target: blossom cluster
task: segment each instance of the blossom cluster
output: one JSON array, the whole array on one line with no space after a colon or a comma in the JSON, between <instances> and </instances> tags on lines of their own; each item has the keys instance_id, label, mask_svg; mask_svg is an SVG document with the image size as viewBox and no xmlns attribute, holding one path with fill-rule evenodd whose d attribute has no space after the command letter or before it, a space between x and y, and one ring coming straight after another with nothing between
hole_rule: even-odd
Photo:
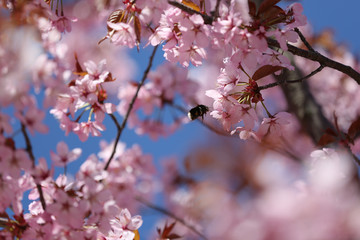
<instances>
[{"instance_id":1,"label":"blossom cluster","mask_svg":"<svg viewBox=\"0 0 360 240\"><path fill-rule=\"evenodd\" d=\"M285 73L300 67L305 72L310 72L319 67L317 63L288 55L292 47L302 47L299 38L307 46L301 31L306 30L307 21L300 3L294 3L284 9L276 4L281 0L265 0L258 6L251 1L241 0L222 1L110 0L83 0L67 3L62 0L1 0L0 5L0 83L0 239L113 239L138 240L143 219L139 214L140 202L144 205L158 191L163 191L164 201L171 212L150 204L147 205L169 215L176 223L158 223L158 239L199 238L195 234L211 239L359 239L359 193L352 161L360 151L359 131L360 127L360 110L357 104L359 87L350 77L329 68L309 78L310 89L328 121L334 123L334 129L327 129L320 142L338 144L340 151L328 148L318 149L310 135L304 133L307 126L286 110L291 108L277 86ZM169 136L182 125L190 122L186 117L186 109L198 105L211 110L208 117L201 116L201 123L237 142L233 144L213 136L209 137L217 146L197 147L185 158L183 167L178 167L174 159L165 161L163 175L159 177L151 155L142 153L142 147L136 144L129 148L119 140L126 124L138 135L148 134L152 140ZM39 157L32 140L39 134L45 134L52 130L45 122L48 112L57 120L65 136L76 135L81 142L86 142L91 137L100 137L107 127L104 122L107 116L114 121L117 128L116 141L100 141L100 153L93 149L89 156L81 157L86 148L73 148L63 141L57 141L56 150L41 149L44 157ZM155 46L141 81L134 81L136 70L125 48L136 48L140 55ZM334 54L333 47L320 45L316 51L307 45L309 52L326 55L359 70L360 66L352 55L345 51ZM153 60L158 45L162 50L165 61L161 65ZM68 173L69 163L83 160L76 174ZM193 73L199 68L216 70L213 76ZM59 167L63 169L63 174L55 174ZM349 149L354 154L350 157L345 153Z\"/></svg>"},{"instance_id":2,"label":"blossom cluster","mask_svg":"<svg viewBox=\"0 0 360 240\"><path fill-rule=\"evenodd\" d=\"M99 136L101 131L105 130L105 127L102 123L105 117L105 114L112 114L115 110L115 106L111 103L105 103L107 96L106 90L102 87L102 83L109 81L113 81L110 72L104 70L104 67L107 61L103 60L97 66L94 62L90 61L84 63L86 70L84 71L80 70L78 79L73 80L68 84L69 88L67 92L60 94L54 108L50 112L60 121L60 125L67 135L70 131L74 131L79 137L81 141L86 141L89 135L95 136ZM81 116L87 109L90 112L87 121L78 123L79 119L71 120L69 117L75 118L75 113L80 110L82 110ZM92 121L92 115L94 116L94 120Z\"/></svg>"},{"instance_id":3,"label":"blossom cluster","mask_svg":"<svg viewBox=\"0 0 360 240\"><path fill-rule=\"evenodd\" d=\"M12 223L13 231L7 232L2 231L0 236L4 237L13 235L18 236L22 239L56 239L60 238L71 239L111 239L123 237L123 239L133 239L138 233L137 229L141 226L142 222L141 216L131 216L128 208L134 211L138 205L135 201L134 197L145 197L151 193L151 184L154 171L151 156L143 155L138 145L127 150L123 147L114 161L114 163L108 171L104 171L104 162L100 158L108 158L109 154L104 144L104 150L99 153L99 157L92 155L83 163L75 179L71 180L63 174L54 179L54 169L49 169L44 158L40 158L37 167L33 166L30 159L25 151L20 149L11 150L8 143L2 143L1 152L5 154L1 159L1 166L7 171L1 173L1 211L10 221L10 216L4 211L11 206L17 221ZM54 165L66 165L80 157L81 150L77 148L70 151L65 142L59 142L57 146L57 153L51 152L51 160ZM23 192L31 190L28 197L32 201L29 206L28 213L24 214L22 206ZM42 188L44 203L39 200L39 191L38 185ZM26 175L21 175L21 171L26 171Z\"/></svg>"}]
</instances>

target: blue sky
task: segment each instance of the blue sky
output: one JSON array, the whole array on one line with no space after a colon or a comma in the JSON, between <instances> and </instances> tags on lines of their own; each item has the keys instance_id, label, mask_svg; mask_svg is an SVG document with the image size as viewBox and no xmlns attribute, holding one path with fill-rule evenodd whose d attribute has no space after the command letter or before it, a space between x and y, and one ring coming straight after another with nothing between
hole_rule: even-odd
<instances>
[{"instance_id":1,"label":"blue sky","mask_svg":"<svg viewBox=\"0 0 360 240\"><path fill-rule=\"evenodd\" d=\"M360 56L360 32L358 29L360 21L359 17L360 1L356 0L345 0L341 1L337 0L300 0L304 8L304 13L308 18L314 29L317 32L327 28L333 29L335 34L335 38L338 42L347 44L355 55Z\"/></svg>"}]
</instances>

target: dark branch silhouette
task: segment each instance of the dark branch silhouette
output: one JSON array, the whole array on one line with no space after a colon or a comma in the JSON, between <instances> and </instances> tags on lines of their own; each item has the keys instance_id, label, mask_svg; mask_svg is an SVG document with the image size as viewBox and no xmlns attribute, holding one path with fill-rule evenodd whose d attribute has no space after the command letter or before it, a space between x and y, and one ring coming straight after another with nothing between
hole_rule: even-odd
<instances>
[{"instance_id":1,"label":"dark branch silhouette","mask_svg":"<svg viewBox=\"0 0 360 240\"><path fill-rule=\"evenodd\" d=\"M302 82L302 81L307 79L313 76L319 72L325 67L321 65L320 66L309 74L305 76L298 79L292 80L285 80L285 79L272 83L262 86L260 86L258 87L259 91L270 88L283 84L292 83L297 83Z\"/></svg>"},{"instance_id":2,"label":"dark branch silhouette","mask_svg":"<svg viewBox=\"0 0 360 240\"><path fill-rule=\"evenodd\" d=\"M117 127L117 134L112 153L104 168L104 171L108 169L110 163L115 155L116 149L117 144L126 125L127 121L137 97L140 90L143 85L152 66L154 57L157 49L159 45L155 46L151 55L149 59L149 62L147 67L143 74L143 76L137 87L137 89L129 105L129 107L123 120L121 126L119 126L119 124L116 119L115 116L111 114L110 116L115 123Z\"/></svg>"},{"instance_id":3,"label":"dark branch silhouette","mask_svg":"<svg viewBox=\"0 0 360 240\"><path fill-rule=\"evenodd\" d=\"M26 131L26 128L24 124L22 122L21 124L21 131L25 139L26 146L26 150L29 155L31 160L32 160L33 167L35 167L35 158L32 149L32 145L29 137ZM39 196L40 200L43 210L46 210L46 203L44 197L44 196L41 185L38 183L36 183L36 186L39 193Z\"/></svg>"},{"instance_id":4,"label":"dark branch silhouette","mask_svg":"<svg viewBox=\"0 0 360 240\"><path fill-rule=\"evenodd\" d=\"M314 52L305 50L294 46L289 44L287 44L288 50L289 52L293 53L293 54L313 61L318 62L323 66L325 67L329 67L337 70L347 75L352 78L359 84L360 84L360 73L356 71L351 67L335 61L326 57L318 52ZM269 46L280 48L279 44L276 40L268 38L267 41Z\"/></svg>"}]
</instances>

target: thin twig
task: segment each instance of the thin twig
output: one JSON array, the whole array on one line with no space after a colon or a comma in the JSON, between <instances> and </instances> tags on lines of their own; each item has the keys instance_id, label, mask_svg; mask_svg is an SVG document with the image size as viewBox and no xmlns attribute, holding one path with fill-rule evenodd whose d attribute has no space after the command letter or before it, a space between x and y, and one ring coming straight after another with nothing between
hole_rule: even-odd
<instances>
[{"instance_id":1,"label":"thin twig","mask_svg":"<svg viewBox=\"0 0 360 240\"><path fill-rule=\"evenodd\" d=\"M155 205L143 199L144 198L137 197L136 200L140 202L146 206L157 211L162 213L174 219L182 224L201 237L206 240L207 238L205 235L200 232L195 228L191 225L189 225L186 221L181 218L177 216L173 213L161 207Z\"/></svg>"},{"instance_id":2,"label":"thin twig","mask_svg":"<svg viewBox=\"0 0 360 240\"><path fill-rule=\"evenodd\" d=\"M215 19L216 19L220 16L219 13L219 8L221 0L217 0L216 3L214 12L213 17Z\"/></svg>"},{"instance_id":3,"label":"thin twig","mask_svg":"<svg viewBox=\"0 0 360 240\"><path fill-rule=\"evenodd\" d=\"M299 36L301 40L308 49L309 50L313 52L315 52L315 51L306 39L305 37L298 28L294 28L295 31Z\"/></svg>"},{"instance_id":4,"label":"thin twig","mask_svg":"<svg viewBox=\"0 0 360 240\"><path fill-rule=\"evenodd\" d=\"M262 86L260 86L258 87L259 91L270 88L286 83L295 83L302 82L304 80L313 76L319 72L325 67L321 65L320 66L309 74L303 77L298 79L292 80L279 81Z\"/></svg>"},{"instance_id":5,"label":"thin twig","mask_svg":"<svg viewBox=\"0 0 360 240\"><path fill-rule=\"evenodd\" d=\"M26 131L26 128L24 124L22 122L21 124L21 131L25 139L26 146L26 150L29 155L31 160L32 160L32 164L34 168L35 166L35 158L33 154L32 147L32 145L29 137Z\"/></svg>"},{"instance_id":6,"label":"thin twig","mask_svg":"<svg viewBox=\"0 0 360 240\"><path fill-rule=\"evenodd\" d=\"M360 73L356 71L351 67L335 61L326 57L318 52L314 52L305 50L294 46L287 43L288 51L294 54L295 55L300 56L307 59L318 62L325 67L329 67L337 70L347 75L352 78L360 85ZM269 45L277 48L281 48L279 44L276 40L268 38L267 41Z\"/></svg>"},{"instance_id":7,"label":"thin twig","mask_svg":"<svg viewBox=\"0 0 360 240\"><path fill-rule=\"evenodd\" d=\"M113 148L113 150L110 157L109 156L109 160L107 162L106 167L105 165L104 170L108 170L106 169L110 166L109 165L113 158L116 152L116 150L117 144L120 138L122 131L122 130L116 118L113 114L109 114L111 118L114 122L117 128L117 133Z\"/></svg>"},{"instance_id":8,"label":"thin twig","mask_svg":"<svg viewBox=\"0 0 360 240\"><path fill-rule=\"evenodd\" d=\"M140 82L137 87L137 89L129 105L129 107L124 118L120 127L119 128L118 123L114 115L110 115L110 116L113 120L117 126L117 130L118 128L116 139L114 143L114 147L111 156L107 162L103 170L107 170L111 161L112 161L114 154L115 156L116 148L117 144L124 129L126 125L127 121L137 97L140 90L140 89L143 85L152 66L154 57L157 49L159 45L155 46L151 55L149 59L149 62L147 67L143 74L143 76Z\"/></svg>"},{"instance_id":9,"label":"thin twig","mask_svg":"<svg viewBox=\"0 0 360 240\"><path fill-rule=\"evenodd\" d=\"M309 74L308 75L298 79L294 80L287 80L286 83L295 83L300 82L304 80L313 76L322 70L324 67L325 66L321 65L319 67Z\"/></svg>"},{"instance_id":10,"label":"thin twig","mask_svg":"<svg viewBox=\"0 0 360 240\"><path fill-rule=\"evenodd\" d=\"M169 4L182 10L191 15L196 14L197 14L201 15L204 20L205 25L206 24L210 24L211 25L213 21L213 19L212 17L195 10L179 2L169 0L168 2Z\"/></svg>"},{"instance_id":11,"label":"thin twig","mask_svg":"<svg viewBox=\"0 0 360 240\"><path fill-rule=\"evenodd\" d=\"M30 157L31 158L33 167L35 167L35 158L32 149L32 145L29 137L26 131L26 128L24 124L22 122L21 125L21 131L25 139L26 146L26 150ZM46 210L46 203L44 197L44 196L41 185L38 183L37 182L36 186L39 193L39 196L40 200L43 210Z\"/></svg>"}]
</instances>

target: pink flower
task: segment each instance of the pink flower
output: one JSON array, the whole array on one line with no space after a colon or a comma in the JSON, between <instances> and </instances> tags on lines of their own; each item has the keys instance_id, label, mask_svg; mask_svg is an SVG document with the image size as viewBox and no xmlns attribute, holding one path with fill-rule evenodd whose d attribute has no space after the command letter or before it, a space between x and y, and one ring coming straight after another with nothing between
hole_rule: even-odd
<instances>
[{"instance_id":1,"label":"pink flower","mask_svg":"<svg viewBox=\"0 0 360 240\"><path fill-rule=\"evenodd\" d=\"M12 178L8 175L0 174L0 212L4 212L12 205L10 204L15 204L17 201L17 194L16 194L18 187L19 189L17 179Z\"/></svg>"},{"instance_id":2,"label":"pink flower","mask_svg":"<svg viewBox=\"0 0 360 240\"><path fill-rule=\"evenodd\" d=\"M26 111L24 115L18 112L15 113L15 116L18 117L21 122L25 125L32 135L34 135L35 131L37 131L41 133L47 133L48 129L48 127L42 123L42 121L45 117L45 113L42 111L34 107L32 107Z\"/></svg>"},{"instance_id":3,"label":"pink flower","mask_svg":"<svg viewBox=\"0 0 360 240\"><path fill-rule=\"evenodd\" d=\"M112 229L107 235L106 238L108 240L119 240L117 239L126 240L133 240L135 236L135 234L133 231L138 229L142 225L142 221L141 216L136 215L138 216L131 217L131 215L128 209L122 209L120 212L114 219L110 220L110 222Z\"/></svg>"},{"instance_id":4,"label":"pink flower","mask_svg":"<svg viewBox=\"0 0 360 240\"><path fill-rule=\"evenodd\" d=\"M89 121L87 122L77 123L73 130L79 137L81 141L86 141L90 133L93 136L99 136L101 135L100 131L104 131L105 130L105 126L102 124L98 122L95 122Z\"/></svg>"},{"instance_id":5,"label":"pink flower","mask_svg":"<svg viewBox=\"0 0 360 240\"><path fill-rule=\"evenodd\" d=\"M13 151L11 155L7 154L7 157L1 160L0 163L0 168L4 170L6 170L6 174L15 178L19 178L21 175L21 171L23 170L28 171L30 170L32 166L32 162L29 157L27 152L21 149L20 149Z\"/></svg>"},{"instance_id":6,"label":"pink flower","mask_svg":"<svg viewBox=\"0 0 360 240\"><path fill-rule=\"evenodd\" d=\"M47 163L45 158L39 158L38 163L35 167L32 172L32 176L33 176L36 183L40 183L45 180L53 176L53 169L49 170ZM37 197L33 198L36 199L36 198ZM30 199L30 196L29 197Z\"/></svg>"},{"instance_id":7,"label":"pink flower","mask_svg":"<svg viewBox=\"0 0 360 240\"><path fill-rule=\"evenodd\" d=\"M210 114L212 117L221 121L223 126L225 130L229 131L232 126L237 123L241 121L241 114L238 107L232 106L234 107L232 107L226 111L227 110L215 110L210 113Z\"/></svg>"},{"instance_id":8,"label":"pink flower","mask_svg":"<svg viewBox=\"0 0 360 240\"><path fill-rule=\"evenodd\" d=\"M88 61L84 63L87 73L92 81L90 86L89 87L90 91L96 91L96 86L101 83L105 82L105 81L109 74L109 71L105 71L106 61L105 59L104 59L100 61L98 65L94 62L92 61Z\"/></svg>"},{"instance_id":9,"label":"pink flower","mask_svg":"<svg viewBox=\"0 0 360 240\"><path fill-rule=\"evenodd\" d=\"M238 127L230 133L232 134L230 135L236 134L234 133L239 132L239 135L240 139L245 140L252 138L253 138L257 141L260 142L260 140L254 131L252 130L247 129L243 127Z\"/></svg>"},{"instance_id":10,"label":"pink flower","mask_svg":"<svg viewBox=\"0 0 360 240\"><path fill-rule=\"evenodd\" d=\"M178 34L176 29L178 29L177 25L182 16L182 12L179 8L171 7L164 11L164 12L161 16L160 23L159 21L159 26L156 30L149 38L150 43L154 46L159 44L163 41L171 42L174 42L173 46L175 46L178 42Z\"/></svg>"},{"instance_id":11,"label":"pink flower","mask_svg":"<svg viewBox=\"0 0 360 240\"><path fill-rule=\"evenodd\" d=\"M239 14L234 14L230 13L226 18L218 19L215 23L214 21L213 27L212 29L215 34L216 38L219 38L219 42L223 42L224 45L226 45L233 41L233 40L237 38L237 35L241 32L240 27L242 23L242 19L240 18ZM218 46L221 47L223 46Z\"/></svg>"},{"instance_id":12,"label":"pink flower","mask_svg":"<svg viewBox=\"0 0 360 240\"><path fill-rule=\"evenodd\" d=\"M232 62L228 62L230 63L226 64L225 68L221 69L221 72L217 79L219 86L224 93L227 93L234 89L243 75L244 75L244 73L238 69L237 64Z\"/></svg>"},{"instance_id":13,"label":"pink flower","mask_svg":"<svg viewBox=\"0 0 360 240\"><path fill-rule=\"evenodd\" d=\"M290 30L285 31L285 30L276 29L275 31L270 32L266 33L266 36L275 36L276 39L279 43L281 48L286 51L288 50L287 46L287 42L291 42L293 43L297 42L298 38L298 34L294 31Z\"/></svg>"},{"instance_id":14,"label":"pink flower","mask_svg":"<svg viewBox=\"0 0 360 240\"><path fill-rule=\"evenodd\" d=\"M77 20L76 18L70 19L64 16L57 16L56 15L57 19L52 20L52 24L59 32L63 32L68 31L66 32L71 32L71 22L76 22Z\"/></svg>"},{"instance_id":15,"label":"pink flower","mask_svg":"<svg viewBox=\"0 0 360 240\"><path fill-rule=\"evenodd\" d=\"M60 119L60 128L65 131L65 136L67 136L77 125L78 124L72 121L71 120L66 114L63 114L61 118Z\"/></svg>"},{"instance_id":16,"label":"pink flower","mask_svg":"<svg viewBox=\"0 0 360 240\"><path fill-rule=\"evenodd\" d=\"M204 26L204 22L203 18L199 15L197 14L193 14L195 15L192 15L188 18L183 18L179 23L179 28L182 33L182 40L181 38L182 44L189 46L190 46L195 42L197 46L201 47L205 47L207 46L209 42L209 38L206 36Z\"/></svg>"},{"instance_id":17,"label":"pink flower","mask_svg":"<svg viewBox=\"0 0 360 240\"><path fill-rule=\"evenodd\" d=\"M291 114L290 114L286 112L281 112L276 114L273 118L264 118L258 130L257 135L261 137L268 136L270 136L274 138L280 137L283 133L285 126L289 124L291 121Z\"/></svg>"},{"instance_id":18,"label":"pink flower","mask_svg":"<svg viewBox=\"0 0 360 240\"><path fill-rule=\"evenodd\" d=\"M51 159L54 163L55 166L65 166L69 163L77 159L80 155L82 151L80 148L76 148L70 151L69 151L68 147L66 143L61 141L57 145L57 154L51 151L50 153Z\"/></svg>"},{"instance_id":19,"label":"pink flower","mask_svg":"<svg viewBox=\"0 0 360 240\"><path fill-rule=\"evenodd\" d=\"M77 174L77 179L81 180L85 180L87 178L91 178L97 181L101 181L102 180L108 176L108 172L107 172L103 170L104 166L98 159L95 154L91 154L87 159L81 166L79 171Z\"/></svg>"},{"instance_id":20,"label":"pink flower","mask_svg":"<svg viewBox=\"0 0 360 240\"><path fill-rule=\"evenodd\" d=\"M140 228L143 222L141 218L141 216L137 215L132 217L128 209L124 208L126 209L122 209L116 219L114 219L111 221L112 225L114 228L131 230L132 231L136 230Z\"/></svg>"},{"instance_id":21,"label":"pink flower","mask_svg":"<svg viewBox=\"0 0 360 240\"><path fill-rule=\"evenodd\" d=\"M194 66L198 66L202 64L202 60L206 58L206 52L204 48L199 48L199 47L195 45L189 46L183 45L179 47L178 52L178 60L184 67L188 67L189 65L189 60Z\"/></svg>"},{"instance_id":22,"label":"pink flower","mask_svg":"<svg viewBox=\"0 0 360 240\"><path fill-rule=\"evenodd\" d=\"M303 8L301 4L299 3L295 3L291 5L290 5L287 10L288 10L288 14L292 15L292 20L287 26L288 29L306 25L307 21L306 17L302 14L303 10Z\"/></svg>"},{"instance_id":23,"label":"pink flower","mask_svg":"<svg viewBox=\"0 0 360 240\"><path fill-rule=\"evenodd\" d=\"M10 124L10 117L7 115L3 113L0 113L0 130L1 134L3 132L10 133L12 132L12 128Z\"/></svg>"},{"instance_id":24,"label":"pink flower","mask_svg":"<svg viewBox=\"0 0 360 240\"><path fill-rule=\"evenodd\" d=\"M56 202L53 203L47 206L47 212L51 213L55 218L58 223L67 226L77 229L81 228L84 222L86 212L86 208L84 202L78 201L75 197L71 197L68 193L61 189L58 189L55 194Z\"/></svg>"},{"instance_id":25,"label":"pink flower","mask_svg":"<svg viewBox=\"0 0 360 240\"><path fill-rule=\"evenodd\" d=\"M135 46L136 42L136 37L135 32L132 26L126 23L121 22L117 23L115 23L107 22L108 26L114 30L116 31L110 36L110 42L114 43L115 45L128 46L129 48L133 48Z\"/></svg>"}]
</instances>

